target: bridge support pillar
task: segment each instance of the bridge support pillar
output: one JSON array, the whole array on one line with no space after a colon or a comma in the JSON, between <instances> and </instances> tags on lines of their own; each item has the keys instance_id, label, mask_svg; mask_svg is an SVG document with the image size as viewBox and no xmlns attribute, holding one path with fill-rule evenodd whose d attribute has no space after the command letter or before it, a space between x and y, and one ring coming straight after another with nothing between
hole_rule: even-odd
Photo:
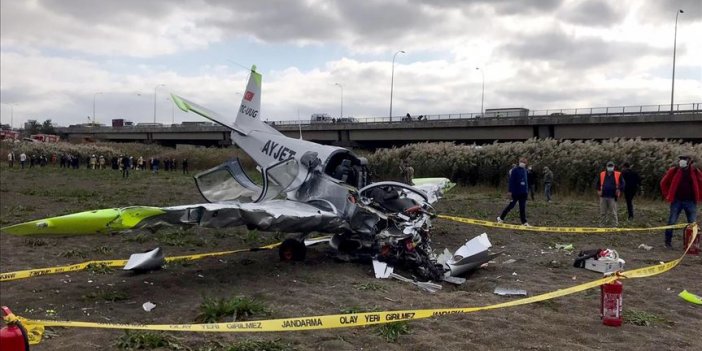
<instances>
[{"instance_id":1,"label":"bridge support pillar","mask_svg":"<svg viewBox=\"0 0 702 351\"><path fill-rule=\"evenodd\" d=\"M534 137L538 139L554 138L554 126L552 125L537 125L539 126L534 126Z\"/></svg>"}]
</instances>

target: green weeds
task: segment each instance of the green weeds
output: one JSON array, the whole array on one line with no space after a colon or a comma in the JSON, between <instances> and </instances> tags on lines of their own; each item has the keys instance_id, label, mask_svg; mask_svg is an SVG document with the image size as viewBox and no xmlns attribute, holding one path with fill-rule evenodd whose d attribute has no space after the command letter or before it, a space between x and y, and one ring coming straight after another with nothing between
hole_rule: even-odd
<instances>
[{"instance_id":1,"label":"green weeds","mask_svg":"<svg viewBox=\"0 0 702 351\"><path fill-rule=\"evenodd\" d=\"M402 335L410 334L411 330L408 321L400 321L391 323L383 324L377 327L376 333L384 338L388 342L395 343L398 339Z\"/></svg>"},{"instance_id":2,"label":"green weeds","mask_svg":"<svg viewBox=\"0 0 702 351\"><path fill-rule=\"evenodd\" d=\"M179 343L176 339L170 336L160 333L140 331L125 331L124 335L120 336L116 344L117 348L123 350L135 350L148 349L165 348L171 350L183 350L187 348Z\"/></svg>"},{"instance_id":3,"label":"green weeds","mask_svg":"<svg viewBox=\"0 0 702 351\"><path fill-rule=\"evenodd\" d=\"M639 326L650 326L655 323L659 323L672 324L670 321L655 314L643 311L632 309L628 309L623 311L623 319L624 323Z\"/></svg>"},{"instance_id":4,"label":"green weeds","mask_svg":"<svg viewBox=\"0 0 702 351\"><path fill-rule=\"evenodd\" d=\"M263 303L252 298L238 296L226 299L222 298L217 299L213 298L205 298L199 308L200 312L196 319L197 322L204 323L215 323L227 317L232 317L232 320L243 320L257 314L267 314L270 313Z\"/></svg>"}]
</instances>

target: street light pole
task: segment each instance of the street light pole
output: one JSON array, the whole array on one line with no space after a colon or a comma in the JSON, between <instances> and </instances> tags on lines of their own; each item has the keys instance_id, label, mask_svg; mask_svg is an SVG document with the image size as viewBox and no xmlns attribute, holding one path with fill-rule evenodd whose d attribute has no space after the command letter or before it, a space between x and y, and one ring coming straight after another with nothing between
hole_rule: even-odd
<instances>
[{"instance_id":1,"label":"street light pole","mask_svg":"<svg viewBox=\"0 0 702 351\"><path fill-rule=\"evenodd\" d=\"M340 119L343 118L343 86L339 83L335 83L335 85L339 86L341 89L340 110L340 115L339 117Z\"/></svg>"},{"instance_id":2,"label":"street light pole","mask_svg":"<svg viewBox=\"0 0 702 351\"><path fill-rule=\"evenodd\" d=\"M405 51L401 50L396 52L393 56L392 64L391 83L390 103L390 109L389 113L390 121L392 121L392 101L393 97L394 79L394 65L397 54L401 53L405 53Z\"/></svg>"},{"instance_id":3,"label":"street light pole","mask_svg":"<svg viewBox=\"0 0 702 351\"><path fill-rule=\"evenodd\" d=\"M101 92L96 92L95 94L94 92L93 100L92 123L95 124L97 123L96 116L95 117L96 111L96 96L99 94L104 94Z\"/></svg>"},{"instance_id":4,"label":"street light pole","mask_svg":"<svg viewBox=\"0 0 702 351\"><path fill-rule=\"evenodd\" d=\"M154 125L156 122L157 104L157 91L158 87L162 86L166 86L163 84L159 84L154 87L154 106L153 121Z\"/></svg>"},{"instance_id":5,"label":"street light pole","mask_svg":"<svg viewBox=\"0 0 702 351\"><path fill-rule=\"evenodd\" d=\"M671 99L671 114L673 113L674 109L674 88L675 72L676 52L677 30L678 17L680 13L684 13L683 9L679 9L676 13L675 27L674 38L674 42L673 63L672 78Z\"/></svg>"},{"instance_id":6,"label":"street light pole","mask_svg":"<svg viewBox=\"0 0 702 351\"><path fill-rule=\"evenodd\" d=\"M481 72L482 76L482 84L481 103L481 117L483 117L484 111L484 91L485 83L484 70L483 70L478 67L476 67L476 70L478 70Z\"/></svg>"}]
</instances>

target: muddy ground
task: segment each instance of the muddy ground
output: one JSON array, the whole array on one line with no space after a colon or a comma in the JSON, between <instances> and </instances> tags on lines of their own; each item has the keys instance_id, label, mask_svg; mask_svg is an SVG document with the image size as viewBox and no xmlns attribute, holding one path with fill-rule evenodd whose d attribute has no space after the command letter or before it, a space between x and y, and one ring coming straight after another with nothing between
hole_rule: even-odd
<instances>
[{"instance_id":1,"label":"muddy ground","mask_svg":"<svg viewBox=\"0 0 702 351\"><path fill-rule=\"evenodd\" d=\"M29 318L152 324L193 323L204 297L250 296L264 303L270 313L250 316L250 320L339 313L351 310L386 310L490 305L515 299L493 295L495 287L523 288L534 295L597 279L600 274L572 267L573 253L550 248L557 243L573 243L577 250L601 247L615 248L627 262L626 268L636 268L674 259L681 254L680 233L676 233L674 252L663 248L663 233L586 235L537 233L490 229L437 220L433 236L433 248L454 250L466 240L487 231L495 249L506 253L471 276L462 287L443 283L444 289L432 295L400 281L375 280L370 265L337 262L326 246L310 248L305 263L280 263L277 251L256 252L173 265L142 276L115 271L86 271L1 283L0 303L11 307L16 314ZM624 282L624 310L639 319L641 326L629 323L620 328L604 327L599 318L599 291L595 289L544 302L524 306L410 322L408 334L402 335L394 342L387 341L377 327L282 333L199 334L191 333L166 333L171 349L214 350L254 345L309 350L440 350L453 349L492 350L512 349L557 350L692 350L701 347L702 307L685 302L676 295L684 289L702 295L702 257L689 256L671 272L651 278ZM125 181L114 171L64 170L55 168L11 169L4 164L0 170L0 225L5 226L25 221L86 210L132 205L170 205L203 202L189 175L163 172L157 176L136 171ZM0 235L0 270L4 272L74 263L93 259L126 258L131 254L160 245L168 256L249 247L278 241L281 236L244 230L207 230L194 228L180 233L175 230L85 237L27 238ZM531 225L596 226L597 204L595 196L560 198L557 193L549 205L541 198L527 204ZM493 220L507 201L495 189L457 188L437 205L440 213ZM116 330L54 328L36 350L70 350L117 349L126 333ZM621 222L624 227L664 225L668 207L660 201L638 201L637 220ZM148 300L158 305L152 312L145 312L141 305ZM517 223L518 213L512 212L507 222ZM637 248L643 243L654 247L649 252ZM109 296L121 296L117 301L110 301Z\"/></svg>"}]
</instances>

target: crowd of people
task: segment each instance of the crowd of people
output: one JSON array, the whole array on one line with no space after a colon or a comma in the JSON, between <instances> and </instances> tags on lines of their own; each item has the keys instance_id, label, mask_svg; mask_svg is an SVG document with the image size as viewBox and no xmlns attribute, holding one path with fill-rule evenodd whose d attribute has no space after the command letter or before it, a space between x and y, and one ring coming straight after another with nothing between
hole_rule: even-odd
<instances>
[{"instance_id":1,"label":"crowd of people","mask_svg":"<svg viewBox=\"0 0 702 351\"><path fill-rule=\"evenodd\" d=\"M628 219L633 221L635 212L633 200L636 195L643 193L640 176L628 162L623 163L620 171L616 170L615 162L609 161L595 179L595 190L599 198L599 223L601 227L610 226L615 227L619 226L617 202L623 194L626 201ZM660 187L663 197L670 205L668 225L676 224L681 213L685 212L687 223L695 223L697 215L697 204L702 202L702 171L694 166L692 158L686 155L681 155L677 165L668 169L660 182ZM527 165L527 159L523 157L509 171L508 191L507 195L511 200L497 218L497 223L503 223L506 217L516 204L519 204L520 221L523 226L530 226L527 221L526 204L530 194L533 201L534 197L536 179L532 167ZM544 167L543 182L546 201L551 202L551 192L554 176L552 171L548 167ZM672 248L672 239L673 231L670 229L665 232L664 243L666 247Z\"/></svg>"},{"instance_id":2,"label":"crowd of people","mask_svg":"<svg viewBox=\"0 0 702 351\"><path fill-rule=\"evenodd\" d=\"M183 174L189 174L189 162L187 158L183 158L180 162L174 158L165 158L162 160L158 157L153 157L146 159L141 156L135 159L133 156L123 155L108 157L101 155L90 155L81 160L81 156L67 153L58 155L54 154L47 155L43 154L32 154L28 155L22 151L19 155L12 151L7 154L8 165L12 169L17 162L20 169L38 167L42 167L50 165L57 165L62 168L80 169L82 163L87 169L98 170L110 169L121 171L124 178L129 178L129 170L136 170L143 171L148 169L154 174L158 174L162 164L165 171L177 171L179 167Z\"/></svg>"}]
</instances>

